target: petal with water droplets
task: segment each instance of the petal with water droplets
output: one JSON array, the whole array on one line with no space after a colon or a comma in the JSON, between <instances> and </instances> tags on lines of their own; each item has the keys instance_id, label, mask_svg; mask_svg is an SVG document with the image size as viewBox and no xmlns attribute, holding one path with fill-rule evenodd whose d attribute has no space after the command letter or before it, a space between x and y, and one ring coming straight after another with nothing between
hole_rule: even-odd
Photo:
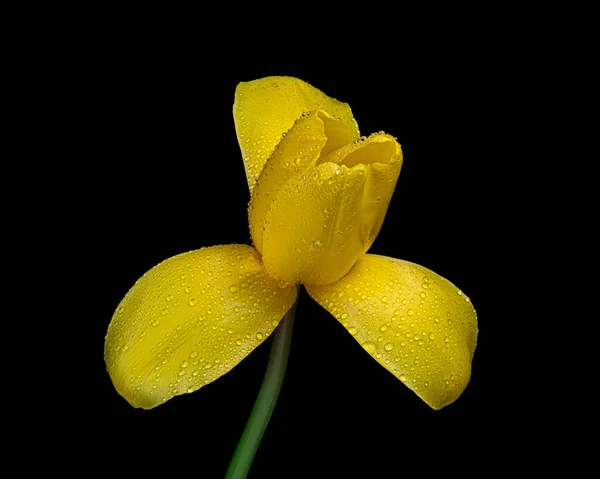
<instances>
[{"instance_id":1,"label":"petal with water droplets","mask_svg":"<svg viewBox=\"0 0 600 479\"><path fill-rule=\"evenodd\" d=\"M470 379L471 363L477 339L477 318L474 308L467 296L447 280L426 268L406 261L375 255L364 255L344 277L335 283L323 286L306 285L306 289L313 298L335 316L372 357L411 389L432 408L439 409L455 401L465 388Z\"/></svg>"},{"instance_id":2,"label":"petal with water droplets","mask_svg":"<svg viewBox=\"0 0 600 479\"><path fill-rule=\"evenodd\" d=\"M313 170L322 157L327 156L345 146L352 143L354 139L354 131L352 126L332 117L324 111L316 111L305 114L297 120L269 158L256 184L249 205L249 224L253 242L258 251L262 254L263 234L267 215L275 202L279 192L290 179L297 175L315 173Z\"/></svg>"},{"instance_id":3,"label":"petal with water droplets","mask_svg":"<svg viewBox=\"0 0 600 479\"><path fill-rule=\"evenodd\" d=\"M233 111L237 136L242 154L249 187L251 192L267 160L285 133L289 130L303 113L315 110L323 110L340 119L354 129L354 139L359 137L358 127L352 115L349 105L329 97L322 92L303 81L293 77L273 76L239 84L236 89Z\"/></svg>"},{"instance_id":4,"label":"petal with water droplets","mask_svg":"<svg viewBox=\"0 0 600 479\"><path fill-rule=\"evenodd\" d=\"M105 359L108 371L117 390L132 406L150 409L177 395L194 391L227 373L267 338L295 301L297 288L280 284L266 274L260 262L260 257L254 248L244 245L228 245L200 249L169 258L153 268L141 277L121 301L110 323L105 344Z\"/></svg>"},{"instance_id":5,"label":"petal with water droplets","mask_svg":"<svg viewBox=\"0 0 600 479\"><path fill-rule=\"evenodd\" d=\"M402 163L401 147L394 138L381 132L363 140L342 145L347 136L339 123L318 110L297 122L277 148L260 177L250 203L249 218L251 233L255 245L262 255L265 267L269 274L289 283L324 284L336 281L348 272L357 259L369 249L381 227L399 175Z\"/></svg>"}]
</instances>

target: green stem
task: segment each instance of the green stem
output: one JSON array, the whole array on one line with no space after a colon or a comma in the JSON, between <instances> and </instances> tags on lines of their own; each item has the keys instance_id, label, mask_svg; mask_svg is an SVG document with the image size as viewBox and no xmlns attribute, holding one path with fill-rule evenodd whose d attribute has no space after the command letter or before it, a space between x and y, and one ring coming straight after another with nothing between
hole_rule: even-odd
<instances>
[{"instance_id":1,"label":"green stem","mask_svg":"<svg viewBox=\"0 0 600 479\"><path fill-rule=\"evenodd\" d=\"M227 471L225 479L242 479L246 478L257 450L268 424L278 398L288 362L294 320L297 303L297 299L293 306L284 317L274 332L269 360L262 384L253 408ZM300 292L300 286L297 287L298 297Z\"/></svg>"}]
</instances>

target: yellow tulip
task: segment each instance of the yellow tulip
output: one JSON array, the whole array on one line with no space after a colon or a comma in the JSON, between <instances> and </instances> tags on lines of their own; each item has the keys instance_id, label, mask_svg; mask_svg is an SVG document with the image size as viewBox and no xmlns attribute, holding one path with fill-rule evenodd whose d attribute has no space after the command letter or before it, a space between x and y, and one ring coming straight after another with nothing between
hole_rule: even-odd
<instances>
[{"instance_id":1,"label":"yellow tulip","mask_svg":"<svg viewBox=\"0 0 600 479\"><path fill-rule=\"evenodd\" d=\"M329 97L301 80L288 77L270 77L238 85L235 96L234 118L250 191L249 224L253 247L245 245L214 246L191 251L165 260L141 277L117 306L106 336L105 361L115 388L132 406L150 409L178 395L192 392L226 374L269 336L296 301L298 284L303 284L310 295L344 325L351 336L377 361L435 410L456 401L468 383L477 336L476 312L466 295L450 282L422 266L393 258L366 254L381 227L400 172L403 158L400 146L393 137L381 132L362 138L349 106Z\"/></svg>"}]
</instances>

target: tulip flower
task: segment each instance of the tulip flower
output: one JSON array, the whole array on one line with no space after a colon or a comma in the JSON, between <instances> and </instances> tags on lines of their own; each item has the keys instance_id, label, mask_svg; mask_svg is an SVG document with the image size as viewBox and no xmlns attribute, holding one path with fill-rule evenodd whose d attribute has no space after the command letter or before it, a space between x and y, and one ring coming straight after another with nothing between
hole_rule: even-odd
<instances>
[{"instance_id":1,"label":"tulip flower","mask_svg":"<svg viewBox=\"0 0 600 479\"><path fill-rule=\"evenodd\" d=\"M402 149L394 137L382 132L362 138L349 106L330 97L299 79L288 77L269 77L239 85L235 92L234 119L251 196L248 214L252 245L226 245L206 247L168 258L142 276L118 305L108 329L105 346L105 363L116 390L134 407L151 409L178 395L194 392L228 372L275 332L276 336L268 369L280 378L274 382L280 386L285 367L295 303L301 286L338 321L367 353L435 410L456 401L468 383L477 336L477 315L468 297L446 279L422 266L390 257L367 254L382 225L403 162ZM275 385L271 394L271 411L279 388Z\"/></svg>"}]
</instances>

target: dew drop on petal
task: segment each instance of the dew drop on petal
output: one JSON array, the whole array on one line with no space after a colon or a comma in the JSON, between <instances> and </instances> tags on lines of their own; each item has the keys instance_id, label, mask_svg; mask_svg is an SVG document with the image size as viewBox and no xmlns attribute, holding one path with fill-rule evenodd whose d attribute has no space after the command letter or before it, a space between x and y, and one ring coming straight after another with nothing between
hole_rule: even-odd
<instances>
[{"instance_id":1,"label":"dew drop on petal","mask_svg":"<svg viewBox=\"0 0 600 479\"><path fill-rule=\"evenodd\" d=\"M373 342L369 341L367 341L362 344L362 345L365 350L370 354L372 355L374 354L376 350L376 346Z\"/></svg>"}]
</instances>

